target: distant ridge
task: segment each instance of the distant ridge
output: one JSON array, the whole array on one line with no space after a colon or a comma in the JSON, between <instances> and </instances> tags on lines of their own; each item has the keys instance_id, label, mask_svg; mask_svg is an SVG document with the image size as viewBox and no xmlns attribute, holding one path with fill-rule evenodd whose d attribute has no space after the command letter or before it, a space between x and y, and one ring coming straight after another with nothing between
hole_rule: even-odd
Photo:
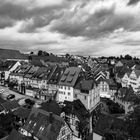
<instances>
[{"instance_id":1,"label":"distant ridge","mask_svg":"<svg viewBox=\"0 0 140 140\"><path fill-rule=\"evenodd\" d=\"M0 48L0 58L3 59L27 59L27 56L26 55L21 53L19 50L5 49Z\"/></svg>"}]
</instances>

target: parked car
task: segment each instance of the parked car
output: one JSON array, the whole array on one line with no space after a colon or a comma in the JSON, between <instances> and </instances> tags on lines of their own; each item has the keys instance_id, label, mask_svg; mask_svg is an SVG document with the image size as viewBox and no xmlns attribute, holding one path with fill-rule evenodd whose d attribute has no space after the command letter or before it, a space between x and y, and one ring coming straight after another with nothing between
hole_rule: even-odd
<instances>
[{"instance_id":1,"label":"parked car","mask_svg":"<svg viewBox=\"0 0 140 140\"><path fill-rule=\"evenodd\" d=\"M15 95L14 94L10 94L7 96L7 100L11 100L15 98Z\"/></svg>"}]
</instances>

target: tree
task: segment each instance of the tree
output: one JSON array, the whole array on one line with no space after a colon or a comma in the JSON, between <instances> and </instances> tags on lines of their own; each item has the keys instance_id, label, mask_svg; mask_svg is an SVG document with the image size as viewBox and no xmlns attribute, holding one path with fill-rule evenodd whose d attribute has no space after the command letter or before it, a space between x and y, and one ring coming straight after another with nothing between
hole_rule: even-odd
<instances>
[{"instance_id":1,"label":"tree","mask_svg":"<svg viewBox=\"0 0 140 140\"><path fill-rule=\"evenodd\" d=\"M43 53L44 56L49 56L49 53L45 51Z\"/></svg>"},{"instance_id":2,"label":"tree","mask_svg":"<svg viewBox=\"0 0 140 140\"><path fill-rule=\"evenodd\" d=\"M127 60L132 60L132 56L131 56L128 54L123 57Z\"/></svg>"},{"instance_id":3,"label":"tree","mask_svg":"<svg viewBox=\"0 0 140 140\"><path fill-rule=\"evenodd\" d=\"M35 52L30 52L30 55L33 55L34 53Z\"/></svg>"},{"instance_id":4,"label":"tree","mask_svg":"<svg viewBox=\"0 0 140 140\"><path fill-rule=\"evenodd\" d=\"M70 56L71 55L67 53L66 55L65 53L65 57L68 59Z\"/></svg>"},{"instance_id":5,"label":"tree","mask_svg":"<svg viewBox=\"0 0 140 140\"><path fill-rule=\"evenodd\" d=\"M138 105L138 106L134 108L134 111L129 113L126 118L126 121L128 125L128 128L127 128L130 135L134 137L140 138L140 132L139 134L140 130L140 105Z\"/></svg>"},{"instance_id":6,"label":"tree","mask_svg":"<svg viewBox=\"0 0 140 140\"><path fill-rule=\"evenodd\" d=\"M29 62L30 61L32 61L32 56L30 54L28 57Z\"/></svg>"},{"instance_id":7,"label":"tree","mask_svg":"<svg viewBox=\"0 0 140 140\"><path fill-rule=\"evenodd\" d=\"M42 56L43 55L43 51L41 50L38 51L38 56Z\"/></svg>"}]
</instances>

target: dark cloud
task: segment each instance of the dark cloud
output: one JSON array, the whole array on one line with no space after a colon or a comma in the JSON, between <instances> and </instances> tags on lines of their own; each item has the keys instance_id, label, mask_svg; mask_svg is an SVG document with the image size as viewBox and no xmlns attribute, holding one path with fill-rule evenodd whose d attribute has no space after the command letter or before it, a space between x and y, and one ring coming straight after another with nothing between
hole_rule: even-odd
<instances>
[{"instance_id":1,"label":"dark cloud","mask_svg":"<svg viewBox=\"0 0 140 140\"><path fill-rule=\"evenodd\" d=\"M28 8L24 5L17 5L13 3L0 1L0 17L4 17L5 19L5 17L12 21L16 22L21 20L24 21L22 20L28 21L29 19L33 19L33 25L27 24L27 29L24 30L28 32L27 30L29 27L29 30L33 30L33 27L34 29L37 25L37 27L41 27L44 26L50 22L52 18L48 16L51 15L53 17L52 13L55 13L53 12L67 7L68 5L69 4L65 3L61 5L55 5L43 7L38 7L30 9ZM49 19L44 20L40 17L42 17L45 16ZM2 29L2 27L4 25L0 25ZM40 21L40 22L38 21L39 19ZM11 25L12 27L12 24Z\"/></svg>"},{"instance_id":2,"label":"dark cloud","mask_svg":"<svg viewBox=\"0 0 140 140\"><path fill-rule=\"evenodd\" d=\"M38 16L34 17L30 20L27 20L27 21L23 23L22 28L19 29L19 32L27 32L25 33L35 32L37 28L39 28L49 25L52 20L57 19L61 17L62 13L58 14L56 14L52 11L50 14L43 16Z\"/></svg>"},{"instance_id":3,"label":"dark cloud","mask_svg":"<svg viewBox=\"0 0 140 140\"><path fill-rule=\"evenodd\" d=\"M8 18L4 17L1 17L0 15L0 29L2 29L6 27L9 27L14 25L14 21Z\"/></svg>"},{"instance_id":4,"label":"dark cloud","mask_svg":"<svg viewBox=\"0 0 140 140\"><path fill-rule=\"evenodd\" d=\"M128 5L133 5L137 4L140 0L130 0L128 3Z\"/></svg>"},{"instance_id":5,"label":"dark cloud","mask_svg":"<svg viewBox=\"0 0 140 140\"><path fill-rule=\"evenodd\" d=\"M93 14L87 15L88 17L84 22L80 19L77 18L77 21L73 21L73 19L76 14L77 13L72 13L70 17L66 16L54 22L54 23L51 28L52 31L56 31L69 36L82 36L90 38L93 38L102 37L111 33L115 30L119 28L123 28L127 30L132 30L134 29L133 25L135 24L135 17L131 15L127 14L119 14L115 13L115 5L111 5L113 6L109 8L103 8L96 10Z\"/></svg>"},{"instance_id":6,"label":"dark cloud","mask_svg":"<svg viewBox=\"0 0 140 140\"><path fill-rule=\"evenodd\" d=\"M140 40L138 40L128 39L123 41L117 42L119 44L129 46L127 45L132 46L140 46Z\"/></svg>"}]
</instances>

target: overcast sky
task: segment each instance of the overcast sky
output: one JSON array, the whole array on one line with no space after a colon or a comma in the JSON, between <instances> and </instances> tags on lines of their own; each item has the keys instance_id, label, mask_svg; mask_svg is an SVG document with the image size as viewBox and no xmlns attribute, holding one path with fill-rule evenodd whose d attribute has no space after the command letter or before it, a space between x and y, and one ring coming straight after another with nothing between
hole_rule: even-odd
<instances>
[{"instance_id":1,"label":"overcast sky","mask_svg":"<svg viewBox=\"0 0 140 140\"><path fill-rule=\"evenodd\" d=\"M24 52L36 51L41 49L49 52L58 53L66 53L86 55L99 56L107 56L114 55L129 54L137 56L140 56L140 4L139 0L0 0L0 48L18 49Z\"/></svg>"}]
</instances>

